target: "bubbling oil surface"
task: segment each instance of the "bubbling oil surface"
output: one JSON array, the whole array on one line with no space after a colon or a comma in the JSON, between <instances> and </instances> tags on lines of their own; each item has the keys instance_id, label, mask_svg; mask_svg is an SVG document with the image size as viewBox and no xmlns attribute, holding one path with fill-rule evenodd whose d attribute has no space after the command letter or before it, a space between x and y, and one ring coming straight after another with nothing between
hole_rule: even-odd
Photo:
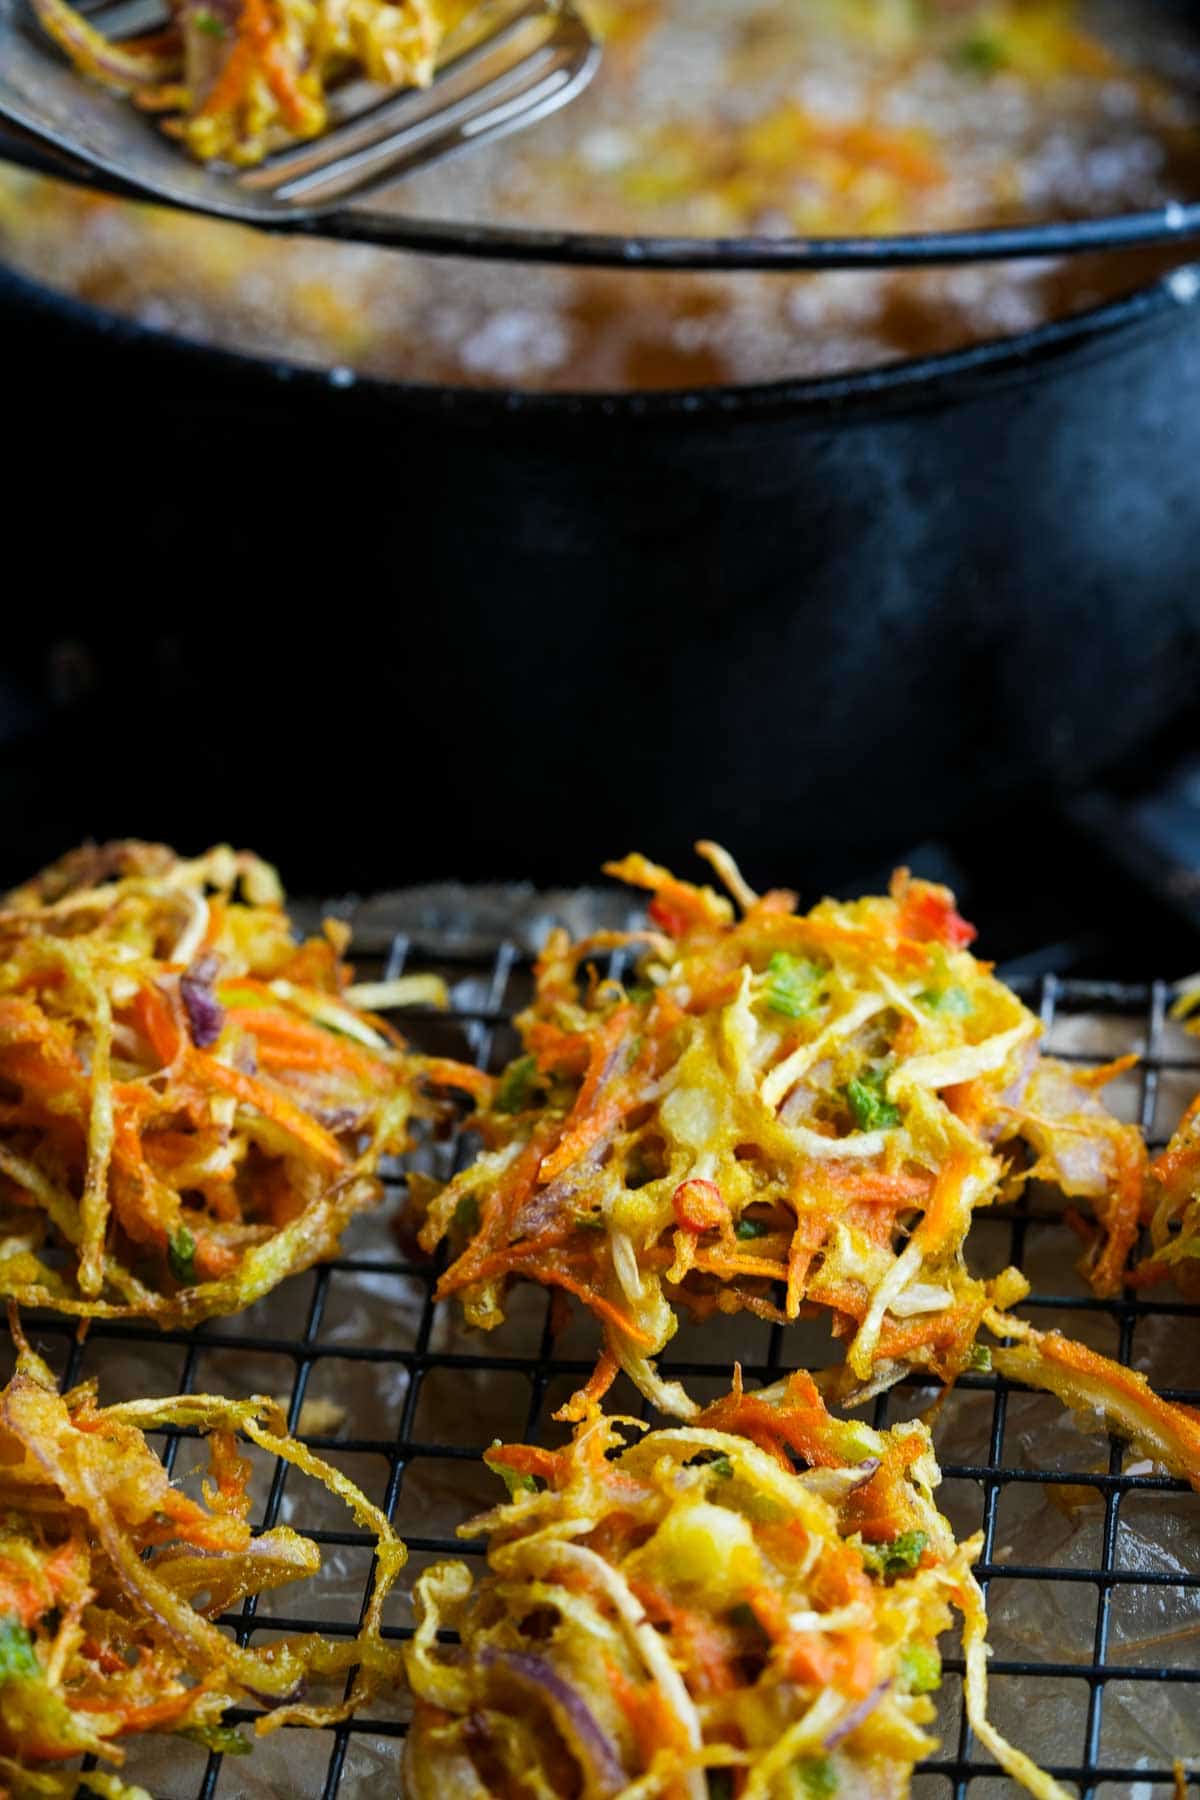
<instances>
[{"instance_id":1,"label":"bubbling oil surface","mask_svg":"<svg viewBox=\"0 0 1200 1800\"><path fill-rule=\"evenodd\" d=\"M595 0L610 40L602 74L581 101L530 133L411 180L388 204L428 218L514 222L615 232L883 233L1095 216L1200 197L1200 41L1171 10L1099 0L736 0ZM164 330L243 350L397 379L539 389L655 389L833 374L1012 334L1127 291L1187 254L1181 249L945 269L716 276L509 267L259 236L246 230L89 196L16 171L0 171L0 255L40 280Z\"/></svg>"}]
</instances>

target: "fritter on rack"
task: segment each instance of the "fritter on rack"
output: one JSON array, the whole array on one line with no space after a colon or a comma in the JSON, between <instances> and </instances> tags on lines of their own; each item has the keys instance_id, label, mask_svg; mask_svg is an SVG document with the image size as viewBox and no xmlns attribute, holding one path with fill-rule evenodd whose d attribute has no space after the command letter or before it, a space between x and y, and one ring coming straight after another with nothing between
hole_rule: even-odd
<instances>
[{"instance_id":1,"label":"fritter on rack","mask_svg":"<svg viewBox=\"0 0 1200 1800\"><path fill-rule=\"evenodd\" d=\"M267 1733L285 1724L328 1725L403 1676L398 1655L380 1637L381 1608L405 1560L405 1548L382 1513L343 1475L290 1437L276 1401L195 1395L100 1406L94 1382L60 1397L50 1371L25 1343L14 1321L19 1350L16 1372L0 1396L0 1790L19 1800L70 1800L80 1785L78 1773L52 1766L89 1754L119 1767L122 1739L145 1733L171 1733L232 1754L251 1745L222 1715L233 1704L266 1704L255 1731ZM238 1453L239 1434L322 1483L376 1539L375 1586L359 1632L333 1642L308 1634L242 1646L215 1622L244 1599L316 1573L322 1560L317 1545L283 1524L254 1535L250 1523L249 1462ZM143 1433L167 1427L197 1428L208 1437L209 1469L200 1501L174 1486ZM303 1699L307 1681L347 1674L357 1669L348 1698L324 1706ZM85 1784L115 1799L138 1791L103 1773Z\"/></svg>"},{"instance_id":2,"label":"fritter on rack","mask_svg":"<svg viewBox=\"0 0 1200 1800\"><path fill-rule=\"evenodd\" d=\"M1153 1161L1148 1192L1149 1220L1152 1248L1149 1258L1139 1268L1139 1279L1145 1283L1171 1278L1183 1293L1193 1299L1200 1295L1200 1094L1191 1102L1165 1150Z\"/></svg>"},{"instance_id":3,"label":"fritter on rack","mask_svg":"<svg viewBox=\"0 0 1200 1800\"><path fill-rule=\"evenodd\" d=\"M0 1295L80 1315L143 1316L173 1325L242 1309L288 1275L334 1253L346 1222L380 1195L376 1172L381 1155L408 1147L411 1120L448 1117L447 1087L486 1098L489 1078L453 1063L411 1056L393 1029L358 1006L343 963L346 927L327 921L324 936L295 942L274 871L255 857L221 848L188 862L161 846L126 843L79 851L9 897L0 913ZM418 976L366 994L377 1005L436 998L440 983Z\"/></svg>"},{"instance_id":4,"label":"fritter on rack","mask_svg":"<svg viewBox=\"0 0 1200 1800\"><path fill-rule=\"evenodd\" d=\"M538 963L536 1000L518 1021L526 1053L504 1074L484 1126L487 1151L427 1205L420 1240L429 1251L446 1238L453 1254L438 1294L460 1294L468 1321L488 1329L502 1319L507 1285L524 1276L575 1294L604 1324L608 1350L591 1392L599 1395L619 1364L663 1410L687 1417L695 1409L679 1385L661 1381L651 1361L672 1338L680 1308L698 1316L747 1309L774 1321L825 1311L846 1344L847 1388L878 1389L916 1368L949 1380L968 1363L983 1313L1021 1297L1025 1281L1011 1270L987 1284L969 1274L963 1253L974 1212L1036 1175L1091 1198L1101 1224L1090 1273L1100 1292L1116 1284L1137 1230L1145 1156L1139 1132L1106 1114L1094 1089L1123 1065L1083 1074L1038 1055L1039 1019L966 948L975 936L945 888L898 873L889 896L820 904L801 915L791 893L752 894L725 853L702 845L743 909L634 855L607 871L652 892L650 931L570 941L554 933ZM639 953L635 978L598 980L587 959L615 950Z\"/></svg>"},{"instance_id":5,"label":"fritter on rack","mask_svg":"<svg viewBox=\"0 0 1200 1800\"><path fill-rule=\"evenodd\" d=\"M417 1800L515 1800L518 1795L763 1800L862 1794L893 1800L908 1793L913 1766L937 1747L928 1732L942 1669L936 1640L963 1613L966 1702L976 1733L1006 1771L1044 1800L1063 1795L1058 1785L1003 1740L986 1719L985 1615L971 1568L982 1538L959 1545L932 1497L940 1477L925 1426L915 1421L881 1432L830 1417L809 1376L796 1373L775 1388L744 1394L739 1383L692 1426L653 1431L591 1411L564 1450L499 1446L486 1457L509 1487L509 1501L461 1529L486 1538L489 1572L476 1584L462 1562L437 1564L416 1583L418 1630L405 1658L416 1705L406 1756L407 1791ZM461 1650L437 1642L446 1626L461 1634Z\"/></svg>"},{"instance_id":6,"label":"fritter on rack","mask_svg":"<svg viewBox=\"0 0 1200 1800\"><path fill-rule=\"evenodd\" d=\"M1170 1278L1189 1299L1200 1297L1200 1093L1187 1108L1167 1146L1152 1164L1147 1195L1147 1211L1152 1250L1138 1272L1139 1280L1146 1284ZM1185 1022L1188 1031L1200 1037L1200 977L1182 984L1172 1016Z\"/></svg>"},{"instance_id":7,"label":"fritter on rack","mask_svg":"<svg viewBox=\"0 0 1200 1800\"><path fill-rule=\"evenodd\" d=\"M1200 1416L1194 1408L1159 1397L1142 1374L1054 1331L1039 1332L1022 1319L988 1314L987 1327L997 1335L1014 1341L990 1350L989 1364L1005 1378L1054 1395L1092 1428L1101 1419L1112 1434L1127 1441L1137 1455L1146 1457L1200 1492Z\"/></svg>"},{"instance_id":8,"label":"fritter on rack","mask_svg":"<svg viewBox=\"0 0 1200 1800\"><path fill-rule=\"evenodd\" d=\"M166 115L163 128L199 158L248 166L292 141L314 138L328 128L328 90L352 74L393 89L429 82L443 38L468 12L471 0L170 0L171 24L143 39L110 40L67 0L31 0L38 21L81 72L147 111Z\"/></svg>"}]
</instances>

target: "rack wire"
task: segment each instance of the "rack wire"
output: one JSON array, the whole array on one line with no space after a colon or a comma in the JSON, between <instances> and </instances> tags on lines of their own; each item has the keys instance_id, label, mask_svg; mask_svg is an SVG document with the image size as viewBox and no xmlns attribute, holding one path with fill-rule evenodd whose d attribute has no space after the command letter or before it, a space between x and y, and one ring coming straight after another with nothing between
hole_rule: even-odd
<instances>
[{"instance_id":1,"label":"rack wire","mask_svg":"<svg viewBox=\"0 0 1200 1800\"><path fill-rule=\"evenodd\" d=\"M365 1466L376 1469L375 1493L408 1542L414 1568L446 1554L478 1559L482 1547L456 1538L456 1526L490 1496L478 1456L498 1432L539 1442L561 1435L550 1414L593 1365L577 1325L555 1338L548 1296L524 1289L520 1321L488 1338L471 1338L432 1301L438 1267L403 1250L386 1208L364 1235L352 1231L338 1259L292 1281L242 1316L187 1331L98 1322L81 1342L71 1321L37 1314L28 1325L68 1384L94 1372L114 1399L107 1372L120 1369L144 1391L203 1391L221 1366L231 1390L244 1392L265 1369L285 1369L289 1424L306 1442L362 1479ZM1150 1473L1114 1441L1088 1440L1058 1418L1052 1467L1022 1450L1023 1409L1040 1404L995 1374L967 1374L953 1395L960 1422L943 1409L933 1430L943 1467L942 1503L956 1524L983 1529L979 1579L1002 1616L1014 1591L1034 1585L1066 1618L1070 1644L1057 1655L1012 1654L1001 1630L991 1666L994 1695L1008 1690L1016 1737L1039 1708L1051 1708L1060 1754L1047 1766L1085 1800L1145 1799L1174 1792L1173 1757L1192 1761L1187 1781L1200 1788L1200 1566L1150 1568L1124 1555L1123 1511L1146 1501L1183 1511L1195 1545L1200 1503L1182 1483ZM262 1773L263 1748L244 1761L177 1744L144 1775L134 1746L126 1772L163 1800L278 1793L323 1800L398 1791L405 1712L380 1707L329 1732L282 1732L287 1774ZM1125 1046L1143 1051L1125 1103L1156 1145L1200 1080L1200 1048L1166 1021L1170 989L1048 978L1012 983L1041 1012L1048 1045L1069 1060L1097 1062ZM982 1216L971 1239L986 1258L1026 1268L1034 1287L1026 1306L1041 1325L1060 1325L1132 1363L1144 1363L1169 1397L1200 1405L1200 1387L1171 1385L1153 1359L1156 1338L1200 1316L1200 1306L1131 1291L1102 1302L1070 1275L1045 1282L1042 1270L1071 1268L1061 1205L1032 1191L1017 1204ZM428 943L393 937L374 968L440 968L452 985L451 1013L406 1014L405 1028L416 1045L498 1067L515 1047L510 1020L528 990L530 955L514 941L454 948L439 931ZM242 1642L284 1630L352 1634L369 1593L371 1539L359 1531L312 1526L296 1476L278 1463L263 1484L260 1526L285 1518L315 1539L339 1570L340 1592L294 1613L278 1597L260 1607L251 1598L229 1622ZM941 1750L916 1776L920 1800L976 1800L1012 1790L974 1739L961 1706L961 1658L948 1655L942 1697ZM1134 1708L1164 1683L1181 1696L1185 1741L1159 1744L1131 1764L1111 1757L1106 1722L1116 1692L1129 1688ZM1047 1494L1085 1525L1071 1535L1073 1554L1012 1557L1004 1541L1020 1508ZM745 1379L766 1382L805 1359L799 1328L740 1321ZM661 1368L713 1394L727 1385L731 1364L706 1334L687 1342L686 1326ZM1123 1623L1129 1597L1170 1607L1175 1630L1140 1647ZM871 1403L875 1425L927 1409L933 1396L914 1378ZM323 1433L306 1403L333 1395L345 1417ZM163 1455L173 1467L191 1432L164 1432ZM405 1616L394 1617L386 1635L407 1636ZM400 1168L389 1182L389 1202L399 1201Z\"/></svg>"}]
</instances>

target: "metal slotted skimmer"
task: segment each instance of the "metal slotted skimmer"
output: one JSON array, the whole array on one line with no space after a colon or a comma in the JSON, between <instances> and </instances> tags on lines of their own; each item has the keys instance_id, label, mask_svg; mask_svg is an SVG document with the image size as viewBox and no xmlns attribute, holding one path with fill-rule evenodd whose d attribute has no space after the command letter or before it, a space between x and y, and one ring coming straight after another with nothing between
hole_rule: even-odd
<instances>
[{"instance_id":1,"label":"metal slotted skimmer","mask_svg":"<svg viewBox=\"0 0 1200 1800\"><path fill-rule=\"evenodd\" d=\"M1175 1757L1200 1774L1200 1500L1098 1432L1084 1433L1054 1400L977 1373L964 1376L932 1422L944 1478L939 1501L959 1533L984 1530L981 1576L991 1617L993 1715L999 1727L1086 1800L1167 1800ZM410 1259L393 1231L402 1167L394 1167L384 1207L351 1226L338 1259L292 1280L242 1315L189 1332L97 1322L80 1344L71 1320L31 1314L30 1336L68 1383L98 1374L105 1399L179 1391L268 1392L288 1402L290 1425L386 1508L411 1548L410 1566L387 1615L390 1635L407 1633L412 1575L440 1556L481 1552L454 1537L458 1525L497 1496L479 1453L495 1438L560 1441L551 1415L591 1368L597 1336L585 1315L552 1338L548 1295L534 1287L514 1291L507 1322L487 1338L465 1331L455 1306L433 1307L436 1266ZM431 888L337 907L353 924L359 973L436 968L451 984L451 1012L405 1014L404 1028L416 1046L498 1067L516 1047L510 1019L528 995L530 956L552 919L579 931L632 918L622 895ZM980 1214L969 1239L972 1267L987 1274L1011 1261L1031 1279L1030 1314L1141 1370L1171 1398L1200 1405L1196 1349L1200 1307L1151 1294L1097 1301L1073 1270L1078 1248L1056 1196L1030 1191L1018 1205ZM408 1703L401 1696L332 1731L283 1730L235 1760L171 1738L132 1743L123 1775L164 1800L288 1796L290 1800L356 1800L397 1793ZM1069 1060L1096 1062L1135 1048L1143 1060L1109 1090L1113 1106L1161 1144L1200 1083L1200 1047L1166 1019L1170 988L1049 979L1013 984L1042 1014L1050 1047ZM354 1632L370 1582L371 1542L316 1485L263 1456L255 1468L257 1522L289 1521L322 1545L321 1575L230 1618L243 1641L312 1628L334 1635ZM724 1391L735 1358L751 1383L836 1358L824 1326L716 1318L699 1330L684 1323L660 1365L702 1397ZM915 1778L918 1800L999 1800L1013 1791L974 1740L963 1716L958 1648L947 1638L938 1754ZM937 1394L913 1378L871 1404L875 1425L928 1411ZM200 1454L193 1433L161 1433L163 1456L183 1476ZM416 1153L443 1174L469 1147L459 1143ZM611 1399L614 1410L645 1410L623 1384Z\"/></svg>"}]
</instances>

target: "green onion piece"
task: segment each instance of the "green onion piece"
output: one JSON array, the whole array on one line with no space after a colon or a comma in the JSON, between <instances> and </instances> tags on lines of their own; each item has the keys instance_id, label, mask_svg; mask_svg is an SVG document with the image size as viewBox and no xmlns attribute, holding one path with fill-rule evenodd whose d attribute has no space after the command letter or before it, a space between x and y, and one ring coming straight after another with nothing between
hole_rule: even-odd
<instances>
[{"instance_id":1,"label":"green onion piece","mask_svg":"<svg viewBox=\"0 0 1200 1800\"><path fill-rule=\"evenodd\" d=\"M223 982L216 987L215 992L218 1003L223 1007L281 1011L285 1010L277 996L265 995L249 988L241 987L235 982Z\"/></svg>"},{"instance_id":2,"label":"green onion piece","mask_svg":"<svg viewBox=\"0 0 1200 1800\"><path fill-rule=\"evenodd\" d=\"M958 984L952 984L940 989L926 989L918 997L922 1004L932 1011L954 1016L965 1016L974 1011L974 1004L966 990Z\"/></svg>"},{"instance_id":3,"label":"green onion piece","mask_svg":"<svg viewBox=\"0 0 1200 1800\"><path fill-rule=\"evenodd\" d=\"M195 1743L217 1754L239 1756L251 1754L252 1746L237 1728L217 1724L192 1726L172 1734Z\"/></svg>"},{"instance_id":4,"label":"green onion piece","mask_svg":"<svg viewBox=\"0 0 1200 1800\"><path fill-rule=\"evenodd\" d=\"M860 1076L852 1079L845 1088L845 1096L856 1125L862 1131L893 1128L901 1123L901 1114L898 1108L884 1097L883 1089L888 1073L883 1069L868 1069Z\"/></svg>"},{"instance_id":5,"label":"green onion piece","mask_svg":"<svg viewBox=\"0 0 1200 1800\"><path fill-rule=\"evenodd\" d=\"M526 1492L539 1492L535 1476L516 1472L501 1464L496 1464L496 1471L504 1482L510 1499L514 1499L520 1494Z\"/></svg>"},{"instance_id":6,"label":"green onion piece","mask_svg":"<svg viewBox=\"0 0 1200 1800\"><path fill-rule=\"evenodd\" d=\"M33 1648L31 1635L15 1617L11 1616L0 1622L0 1682L40 1675L41 1669Z\"/></svg>"},{"instance_id":7,"label":"green onion piece","mask_svg":"<svg viewBox=\"0 0 1200 1800\"><path fill-rule=\"evenodd\" d=\"M536 1478L531 1474L517 1472L504 1463L486 1458L487 1464L503 1481L510 1499L514 1499L521 1493L539 1491ZM493 1449L502 1448L502 1441L497 1439L493 1441Z\"/></svg>"},{"instance_id":8,"label":"green onion piece","mask_svg":"<svg viewBox=\"0 0 1200 1800\"><path fill-rule=\"evenodd\" d=\"M726 1455L718 1455L706 1467L707 1473L721 1480L730 1480L735 1472L731 1459Z\"/></svg>"},{"instance_id":9,"label":"green onion piece","mask_svg":"<svg viewBox=\"0 0 1200 1800\"><path fill-rule=\"evenodd\" d=\"M196 1280L195 1257L196 1244L194 1236L186 1225L181 1225L168 1239L168 1260L171 1271L177 1281L186 1286L194 1284Z\"/></svg>"},{"instance_id":10,"label":"green onion piece","mask_svg":"<svg viewBox=\"0 0 1200 1800\"><path fill-rule=\"evenodd\" d=\"M734 1229L736 1239L743 1241L751 1241L770 1235L772 1228L769 1223L758 1219L744 1217L738 1220Z\"/></svg>"},{"instance_id":11,"label":"green onion piece","mask_svg":"<svg viewBox=\"0 0 1200 1800\"><path fill-rule=\"evenodd\" d=\"M915 1571L928 1544L928 1535L919 1529L902 1532L892 1543L864 1546L863 1555L865 1567L873 1573L886 1579Z\"/></svg>"},{"instance_id":12,"label":"green onion piece","mask_svg":"<svg viewBox=\"0 0 1200 1800\"><path fill-rule=\"evenodd\" d=\"M502 1076L494 1105L494 1111L509 1114L520 1112L527 1104L537 1076L537 1063L534 1055L526 1055L512 1062Z\"/></svg>"},{"instance_id":13,"label":"green onion piece","mask_svg":"<svg viewBox=\"0 0 1200 1800\"><path fill-rule=\"evenodd\" d=\"M480 1228L481 1216L478 1198L473 1194L465 1194L458 1200L453 1214L452 1223L455 1228L467 1235L472 1235Z\"/></svg>"},{"instance_id":14,"label":"green onion piece","mask_svg":"<svg viewBox=\"0 0 1200 1800\"><path fill-rule=\"evenodd\" d=\"M960 66L981 75L993 74L1005 65L1008 59L1003 43L997 38L982 31L977 31L960 42L955 49L954 58Z\"/></svg>"},{"instance_id":15,"label":"green onion piece","mask_svg":"<svg viewBox=\"0 0 1200 1800\"><path fill-rule=\"evenodd\" d=\"M970 1348L967 1358L967 1367L973 1370L984 1372L989 1372L992 1367L992 1356L991 1349L986 1345L975 1343Z\"/></svg>"},{"instance_id":16,"label":"green onion piece","mask_svg":"<svg viewBox=\"0 0 1200 1800\"><path fill-rule=\"evenodd\" d=\"M222 40L227 34L227 29L223 21L211 12L206 10L197 10L192 15L191 21L195 28L206 35Z\"/></svg>"},{"instance_id":17,"label":"green onion piece","mask_svg":"<svg viewBox=\"0 0 1200 1800\"><path fill-rule=\"evenodd\" d=\"M573 1215L573 1224L577 1228L595 1232L603 1232L606 1228L606 1222L602 1213L588 1213L578 1212Z\"/></svg>"},{"instance_id":18,"label":"green onion piece","mask_svg":"<svg viewBox=\"0 0 1200 1800\"><path fill-rule=\"evenodd\" d=\"M777 950L771 957L767 966L768 982L765 991L766 1002L770 1011L796 1020L814 1011L819 1002L824 971L813 962Z\"/></svg>"},{"instance_id":19,"label":"green onion piece","mask_svg":"<svg viewBox=\"0 0 1200 1800\"><path fill-rule=\"evenodd\" d=\"M781 1523L789 1517L788 1510L784 1503L767 1494L752 1491L739 1496L738 1510L753 1523L768 1525Z\"/></svg>"},{"instance_id":20,"label":"green onion piece","mask_svg":"<svg viewBox=\"0 0 1200 1800\"><path fill-rule=\"evenodd\" d=\"M941 1685L942 1667L940 1655L935 1647L915 1645L901 1650L898 1661L900 1674L910 1693L923 1694L936 1690Z\"/></svg>"},{"instance_id":21,"label":"green onion piece","mask_svg":"<svg viewBox=\"0 0 1200 1800\"><path fill-rule=\"evenodd\" d=\"M837 1772L830 1757L805 1758L795 1764L794 1770L797 1780L799 1794L804 1796L804 1800L828 1800L837 1793L839 1784Z\"/></svg>"}]
</instances>

